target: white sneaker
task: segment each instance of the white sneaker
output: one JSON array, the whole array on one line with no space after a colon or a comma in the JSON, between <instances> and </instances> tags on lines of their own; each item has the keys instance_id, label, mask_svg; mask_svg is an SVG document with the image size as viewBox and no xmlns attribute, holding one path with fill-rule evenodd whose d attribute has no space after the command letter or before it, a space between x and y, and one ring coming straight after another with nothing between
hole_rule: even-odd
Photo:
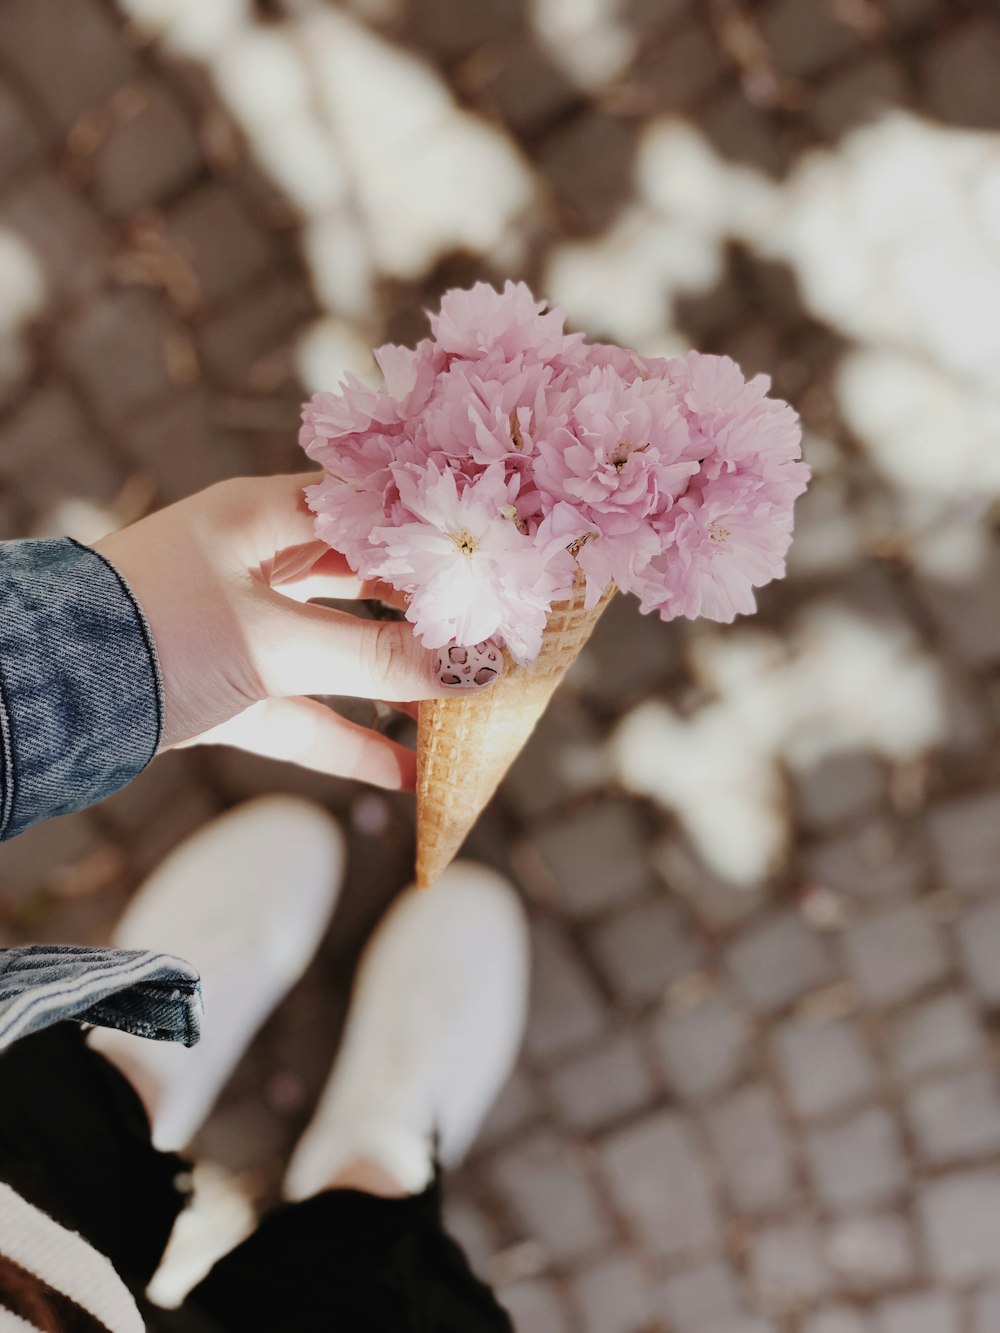
<instances>
[{"instance_id":1,"label":"white sneaker","mask_svg":"<svg viewBox=\"0 0 1000 1333\"><path fill-rule=\"evenodd\" d=\"M379 925L362 958L339 1057L310 1124L293 1154L285 1179L285 1196L298 1200L328 1187L341 1169L360 1158L376 1163L410 1194L423 1190L433 1176L435 1140L442 1165L454 1165L467 1152L487 1111L513 1066L522 1038L527 1009L529 954L527 926L518 897L508 882L487 867L456 861L429 890L407 889Z\"/></svg>"},{"instance_id":2,"label":"white sneaker","mask_svg":"<svg viewBox=\"0 0 1000 1333\"><path fill-rule=\"evenodd\" d=\"M150 1094L153 1144L164 1151L185 1147L200 1126L254 1034L305 969L323 937L339 893L346 858L344 837L335 820L321 806L297 797L279 796L254 799L210 822L174 850L142 886L114 931L115 946L163 951L188 960L200 971L205 1002L203 1036L192 1049L100 1028L90 1034L90 1044L128 1072Z\"/></svg>"}]
</instances>

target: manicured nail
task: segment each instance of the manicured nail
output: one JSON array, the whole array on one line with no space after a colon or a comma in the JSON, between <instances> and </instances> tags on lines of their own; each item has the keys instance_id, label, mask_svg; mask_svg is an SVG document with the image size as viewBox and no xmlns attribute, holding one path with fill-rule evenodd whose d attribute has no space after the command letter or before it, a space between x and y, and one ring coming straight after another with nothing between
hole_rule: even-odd
<instances>
[{"instance_id":1,"label":"manicured nail","mask_svg":"<svg viewBox=\"0 0 1000 1333\"><path fill-rule=\"evenodd\" d=\"M493 684L503 672L503 656L497 644L490 639L472 646L451 645L438 650L436 658L435 675L442 686L457 693L481 690Z\"/></svg>"}]
</instances>

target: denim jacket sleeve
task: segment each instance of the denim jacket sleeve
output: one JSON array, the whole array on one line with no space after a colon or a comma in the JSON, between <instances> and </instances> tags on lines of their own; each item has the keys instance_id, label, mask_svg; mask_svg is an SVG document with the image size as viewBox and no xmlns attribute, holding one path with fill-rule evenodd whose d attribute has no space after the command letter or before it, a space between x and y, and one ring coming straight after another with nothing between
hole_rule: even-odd
<instances>
[{"instance_id":1,"label":"denim jacket sleeve","mask_svg":"<svg viewBox=\"0 0 1000 1333\"><path fill-rule=\"evenodd\" d=\"M0 839L10 839L41 819L82 808L116 791L136 776L156 753L162 730L162 690L154 644L142 612L123 578L103 556L69 538L0 542Z\"/></svg>"}]
</instances>

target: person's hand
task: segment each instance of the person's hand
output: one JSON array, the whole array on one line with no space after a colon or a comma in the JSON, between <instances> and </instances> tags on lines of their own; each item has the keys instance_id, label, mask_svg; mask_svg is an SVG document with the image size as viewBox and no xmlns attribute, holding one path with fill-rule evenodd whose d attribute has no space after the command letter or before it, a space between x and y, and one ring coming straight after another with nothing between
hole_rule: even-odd
<instances>
[{"instance_id":1,"label":"person's hand","mask_svg":"<svg viewBox=\"0 0 1000 1333\"><path fill-rule=\"evenodd\" d=\"M448 688L441 654L423 649L406 622L365 620L308 602L310 598L379 598L400 605L397 593L384 585L361 584L342 557L317 540L302 491L315 476L284 476L223 482L94 543L130 585L150 624L165 689L162 749L199 742L220 743L393 789L414 786L415 755L381 734L348 721L308 695L350 695L402 704L468 692Z\"/></svg>"}]
</instances>

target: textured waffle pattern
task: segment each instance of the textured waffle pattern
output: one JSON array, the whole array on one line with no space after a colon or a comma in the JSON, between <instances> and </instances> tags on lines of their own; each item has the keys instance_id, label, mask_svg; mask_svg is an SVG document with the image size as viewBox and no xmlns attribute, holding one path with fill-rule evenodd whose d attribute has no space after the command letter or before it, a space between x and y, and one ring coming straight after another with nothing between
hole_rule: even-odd
<instances>
[{"instance_id":1,"label":"textured waffle pattern","mask_svg":"<svg viewBox=\"0 0 1000 1333\"><path fill-rule=\"evenodd\" d=\"M571 601L555 604L550 613L539 656L528 668L516 665L505 652L505 672L498 683L481 695L423 702L420 707L417 752L417 884L429 886L449 864L531 734L559 684L587 640L614 592L613 586L593 610L583 609L584 591L580 586Z\"/></svg>"}]
</instances>

